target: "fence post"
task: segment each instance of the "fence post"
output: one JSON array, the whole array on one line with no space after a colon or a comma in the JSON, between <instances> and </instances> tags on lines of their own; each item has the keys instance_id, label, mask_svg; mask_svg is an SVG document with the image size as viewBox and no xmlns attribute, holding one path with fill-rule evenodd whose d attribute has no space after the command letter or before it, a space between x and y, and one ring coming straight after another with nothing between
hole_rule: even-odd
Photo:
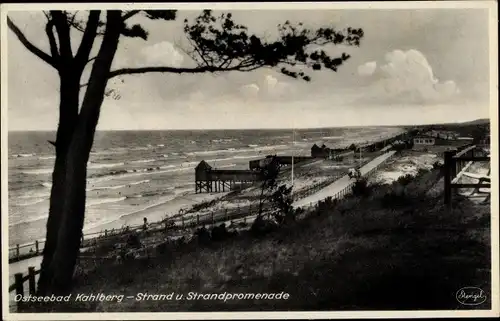
<instances>
[{"instance_id":1,"label":"fence post","mask_svg":"<svg viewBox=\"0 0 500 321\"><path fill-rule=\"evenodd\" d=\"M185 226L184 216L181 216L182 226L182 230L183 228L184 230Z\"/></svg>"},{"instance_id":2,"label":"fence post","mask_svg":"<svg viewBox=\"0 0 500 321\"><path fill-rule=\"evenodd\" d=\"M451 205L451 199L452 195L451 190L451 180L453 161L453 154L455 154L451 151L445 151L444 154L444 202L450 209Z\"/></svg>"},{"instance_id":3,"label":"fence post","mask_svg":"<svg viewBox=\"0 0 500 321\"><path fill-rule=\"evenodd\" d=\"M199 215L198 213L196 217L197 221L196 219L197 225L198 227L200 224Z\"/></svg>"},{"instance_id":4,"label":"fence post","mask_svg":"<svg viewBox=\"0 0 500 321\"><path fill-rule=\"evenodd\" d=\"M36 290L35 273L35 267L32 266L28 268L28 272L29 278L28 277L29 290L29 294L31 295L35 295Z\"/></svg>"},{"instance_id":5,"label":"fence post","mask_svg":"<svg viewBox=\"0 0 500 321\"><path fill-rule=\"evenodd\" d=\"M21 273L17 273L14 275L15 279L15 285L16 295L20 295L24 296L23 280L23 274Z\"/></svg>"},{"instance_id":6,"label":"fence post","mask_svg":"<svg viewBox=\"0 0 500 321\"><path fill-rule=\"evenodd\" d=\"M20 245L18 244L16 244L16 257L19 258L20 254Z\"/></svg>"},{"instance_id":7,"label":"fence post","mask_svg":"<svg viewBox=\"0 0 500 321\"><path fill-rule=\"evenodd\" d=\"M39 254L39 241L37 240L36 239L35 244L36 254Z\"/></svg>"}]
</instances>

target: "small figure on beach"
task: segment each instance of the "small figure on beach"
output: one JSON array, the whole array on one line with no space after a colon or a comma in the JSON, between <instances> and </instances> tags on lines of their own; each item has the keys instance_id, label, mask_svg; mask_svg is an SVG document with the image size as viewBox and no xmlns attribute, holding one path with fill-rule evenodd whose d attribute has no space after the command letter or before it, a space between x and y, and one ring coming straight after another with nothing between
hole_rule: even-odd
<instances>
[{"instance_id":1,"label":"small figure on beach","mask_svg":"<svg viewBox=\"0 0 500 321\"><path fill-rule=\"evenodd\" d=\"M148 222L146 217L144 217L143 220L144 221L143 226L144 231L146 231L148 228Z\"/></svg>"}]
</instances>

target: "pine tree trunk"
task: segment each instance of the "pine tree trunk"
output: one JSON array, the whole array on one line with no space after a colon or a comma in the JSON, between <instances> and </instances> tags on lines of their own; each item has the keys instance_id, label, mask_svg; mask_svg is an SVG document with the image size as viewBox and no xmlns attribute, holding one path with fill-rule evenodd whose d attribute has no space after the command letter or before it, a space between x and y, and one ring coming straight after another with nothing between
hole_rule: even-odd
<instances>
[{"instance_id":1,"label":"pine tree trunk","mask_svg":"<svg viewBox=\"0 0 500 321\"><path fill-rule=\"evenodd\" d=\"M38 283L37 291L39 295L44 295L47 290L47 285L51 277L51 271L48 267L50 266L57 242L63 205L64 203L66 163L66 155L78 115L79 82L80 78L77 74L66 73L60 75L61 82L60 87L60 113L55 146L56 150L55 152L56 156L52 178L52 183L50 199L49 215L46 226L46 241L44 245L40 277Z\"/></svg>"},{"instance_id":2,"label":"pine tree trunk","mask_svg":"<svg viewBox=\"0 0 500 321\"><path fill-rule=\"evenodd\" d=\"M93 65L87 88L78 119L66 155L64 179L64 195L56 246L49 268L50 272L50 279L47 292L55 294L66 294L71 291L72 279L81 243L81 235L83 227L85 212L87 164L92 146L95 132L111 66L117 48L122 26L121 15L119 11L108 11L106 31L98 54Z\"/></svg>"}]
</instances>

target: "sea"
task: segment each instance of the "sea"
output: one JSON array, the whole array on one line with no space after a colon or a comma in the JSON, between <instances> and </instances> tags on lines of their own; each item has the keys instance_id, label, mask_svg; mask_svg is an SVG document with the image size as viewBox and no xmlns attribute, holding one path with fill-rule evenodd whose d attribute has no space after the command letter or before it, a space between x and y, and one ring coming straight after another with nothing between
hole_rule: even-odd
<instances>
[{"instance_id":1,"label":"sea","mask_svg":"<svg viewBox=\"0 0 500 321\"><path fill-rule=\"evenodd\" d=\"M203 159L215 168L248 169L248 162L271 154L304 156L309 155L313 144L324 144L332 148L394 135L401 132L403 128L387 127L359 127L355 128L338 128L285 130L218 130L134 131L97 131L88 165L86 210L84 228L85 234L108 228L118 228L134 222L140 223L153 209L160 209L165 216L177 214L181 205L192 203L195 191L194 168ZM55 140L55 132L41 132L37 131L21 132L8 133L8 207L9 245L24 244L44 239L46 222L48 214L51 179L55 157L55 149L49 142Z\"/></svg>"}]
</instances>

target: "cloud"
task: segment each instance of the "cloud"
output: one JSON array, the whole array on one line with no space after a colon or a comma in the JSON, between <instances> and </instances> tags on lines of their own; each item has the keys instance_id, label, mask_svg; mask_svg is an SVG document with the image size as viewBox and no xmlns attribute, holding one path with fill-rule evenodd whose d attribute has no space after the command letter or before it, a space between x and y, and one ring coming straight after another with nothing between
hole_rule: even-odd
<instances>
[{"instance_id":1,"label":"cloud","mask_svg":"<svg viewBox=\"0 0 500 321\"><path fill-rule=\"evenodd\" d=\"M358 74L362 76L368 76L372 75L375 71L377 67L377 65L376 61L371 61L359 66L358 67Z\"/></svg>"},{"instance_id":2,"label":"cloud","mask_svg":"<svg viewBox=\"0 0 500 321\"><path fill-rule=\"evenodd\" d=\"M266 75L265 80L265 82L267 86L268 90L272 91L277 85L278 84L278 80L274 77L270 75Z\"/></svg>"},{"instance_id":3,"label":"cloud","mask_svg":"<svg viewBox=\"0 0 500 321\"><path fill-rule=\"evenodd\" d=\"M265 100L277 98L282 98L287 96L290 92L290 84L286 82L278 80L275 76L268 74L258 79L253 83L241 86L239 91L242 92L245 97L257 98Z\"/></svg>"},{"instance_id":4,"label":"cloud","mask_svg":"<svg viewBox=\"0 0 500 321\"><path fill-rule=\"evenodd\" d=\"M240 86L240 91L245 97L250 98L254 98L258 97L260 90L259 86L256 84L252 83L252 84L245 85L241 87Z\"/></svg>"},{"instance_id":5,"label":"cloud","mask_svg":"<svg viewBox=\"0 0 500 321\"><path fill-rule=\"evenodd\" d=\"M412 49L407 51L397 50L387 53L385 57L386 63L371 73L376 76L376 80L368 87L366 98L375 102L392 103L422 103L441 102L448 101L456 97L460 92L454 81L450 80L442 82L434 76L432 68L424 55L417 50Z\"/></svg>"},{"instance_id":6,"label":"cloud","mask_svg":"<svg viewBox=\"0 0 500 321\"><path fill-rule=\"evenodd\" d=\"M184 60L184 56L175 48L173 44L168 41L162 41L146 47L141 50L142 56L146 63L153 64L160 64L173 67L180 67Z\"/></svg>"}]
</instances>

